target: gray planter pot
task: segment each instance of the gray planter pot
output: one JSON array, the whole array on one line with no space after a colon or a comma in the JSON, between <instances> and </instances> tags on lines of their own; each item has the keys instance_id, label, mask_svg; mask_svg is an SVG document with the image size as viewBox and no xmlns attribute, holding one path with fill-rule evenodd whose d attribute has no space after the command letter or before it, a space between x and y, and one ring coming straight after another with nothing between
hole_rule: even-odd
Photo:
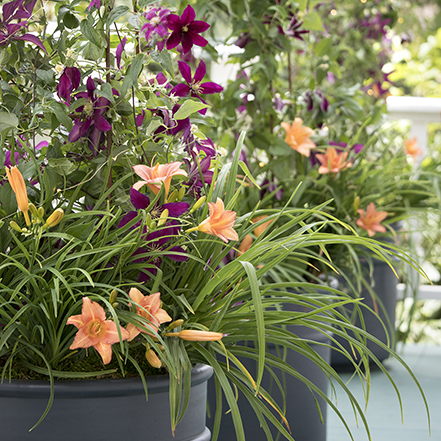
<instances>
[{"instance_id":1,"label":"gray planter pot","mask_svg":"<svg viewBox=\"0 0 441 441\"><path fill-rule=\"evenodd\" d=\"M28 431L39 420L47 405L50 387L46 381L16 380L0 384L0 417L1 439L7 441L42 441L61 440L65 441L92 440L119 441L123 440L138 441L210 441L211 433L205 425L206 411L207 382L213 371L210 366L198 365L192 370L192 384L189 407L183 419L177 426L174 438L171 432L169 398L169 381L167 375L151 377L147 377L148 401L146 401L144 388L140 379L123 379L72 381L56 381L54 402L46 418L32 432Z\"/></svg>"},{"instance_id":2,"label":"gray planter pot","mask_svg":"<svg viewBox=\"0 0 441 441\"><path fill-rule=\"evenodd\" d=\"M314 396L308 388L299 380L276 369L275 372L284 388L286 404L286 417L291 429L293 438L297 441L326 441L326 413L327 405L318 395ZM286 362L311 381L326 394L328 387L328 378L315 363L293 350L287 350ZM267 439L254 412L247 399L239 392L238 403L247 440L262 441ZM318 342L330 344L330 340L327 336L303 326L288 326L288 329L303 338ZM233 421L230 413L222 416L221 426L219 436L220 441L232 441L236 439ZM265 373L263 378L262 385L271 395L279 405L282 405L282 398L278 388L269 374ZM214 422L215 398L214 381L210 379L208 396L210 415L207 419L207 426L212 430ZM310 345L326 362L330 363L331 350L329 346ZM245 358L240 359L252 375L256 379L256 362ZM273 355L281 356L281 348L269 343L266 350ZM269 427L275 440L281 440L285 438L269 422ZM315 399L318 401L324 421L324 423L321 422ZM223 396L223 412L227 411L229 407Z\"/></svg>"},{"instance_id":3,"label":"gray planter pot","mask_svg":"<svg viewBox=\"0 0 441 441\"><path fill-rule=\"evenodd\" d=\"M394 345L395 333L395 314L397 298L397 286L398 280L392 270L387 263L380 261L375 261L373 273L374 283L373 290L376 295L377 308L379 317L386 327L386 331L377 316L377 315L363 308L362 308L366 331L386 345L388 342L388 336L392 349ZM337 369L353 369L353 365L349 358L337 351L332 351L331 365ZM368 341L367 346L380 361L385 360L389 355L388 351L379 346L378 344ZM374 301L371 294L367 289L363 289L359 297L364 298L363 303L375 311ZM347 341L337 336L335 336L339 343L352 355L352 350ZM357 315L355 325L361 327L360 321ZM348 305L347 311L352 313L353 307ZM354 336L352 333L348 332L349 335ZM336 347L336 343L332 344Z\"/></svg>"}]
</instances>

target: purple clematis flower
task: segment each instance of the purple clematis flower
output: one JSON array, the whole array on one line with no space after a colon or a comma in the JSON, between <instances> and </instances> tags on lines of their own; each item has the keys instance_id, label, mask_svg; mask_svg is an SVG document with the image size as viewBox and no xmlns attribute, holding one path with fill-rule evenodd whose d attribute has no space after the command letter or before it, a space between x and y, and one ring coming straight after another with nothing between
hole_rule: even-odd
<instances>
[{"instance_id":1,"label":"purple clematis flower","mask_svg":"<svg viewBox=\"0 0 441 441\"><path fill-rule=\"evenodd\" d=\"M363 19L361 22L361 26L365 27L368 31L366 37L367 38L374 39L376 40L387 34L387 30L384 27L390 23L391 19L389 18L382 20L382 16L379 12L376 17L372 17L367 20Z\"/></svg>"},{"instance_id":2,"label":"purple clematis flower","mask_svg":"<svg viewBox=\"0 0 441 441\"><path fill-rule=\"evenodd\" d=\"M105 119L103 115L109 108L111 104L109 100L103 97L97 97L94 93L96 88L94 80L89 76L86 83L87 92L80 92L76 94L76 98L87 98L86 104L75 109L81 113L81 118L77 119L73 127L68 136L68 141L72 143L75 142L81 138L88 137L89 141L89 147L95 155L104 141L104 133L112 129L111 124Z\"/></svg>"},{"instance_id":3,"label":"purple clematis flower","mask_svg":"<svg viewBox=\"0 0 441 441\"><path fill-rule=\"evenodd\" d=\"M265 178L261 185L261 198L262 200L267 193L272 193L276 191L275 195L276 199L280 201L282 198L283 194L283 190L281 189L277 190L278 186L275 181L269 181L268 178Z\"/></svg>"},{"instance_id":4,"label":"purple clematis flower","mask_svg":"<svg viewBox=\"0 0 441 441\"><path fill-rule=\"evenodd\" d=\"M165 46L166 40L169 34L168 23L168 17L170 14L170 10L160 7L158 8L153 8L149 11L143 14L147 22L141 27L141 32L145 32L145 38L148 43L152 40L154 42L156 38L156 45L159 52L161 52Z\"/></svg>"},{"instance_id":5,"label":"purple clematis flower","mask_svg":"<svg viewBox=\"0 0 441 441\"><path fill-rule=\"evenodd\" d=\"M146 267L140 274L138 281L144 282L150 279L150 275L147 272L154 276L157 272L157 268L161 268L162 260L161 256L165 255L171 259L178 262L183 262L187 260L186 252L182 247L176 246L167 246L168 242L179 234L181 228L176 221L171 221L163 228L146 234L145 239L145 246L137 250L133 255L139 255L143 254L159 252L160 255L150 255L141 257L135 261L138 262L144 262L152 266Z\"/></svg>"},{"instance_id":6,"label":"purple clematis flower","mask_svg":"<svg viewBox=\"0 0 441 441\"><path fill-rule=\"evenodd\" d=\"M191 135L191 125L189 117L184 119L178 120L173 119L173 116L181 106L177 103L173 108L171 113L168 109L150 109L152 112L152 117L159 116L163 119L163 123L154 133L155 137L164 134L173 136L182 131L183 131L182 139L185 143Z\"/></svg>"},{"instance_id":7,"label":"purple clematis flower","mask_svg":"<svg viewBox=\"0 0 441 441\"><path fill-rule=\"evenodd\" d=\"M343 142L336 143L331 141L330 143L329 141L329 145L334 146L336 147L336 151L339 153L343 152L347 147L347 143ZM352 146L350 150L355 153L358 154L364 147L364 145L359 143L357 143Z\"/></svg>"},{"instance_id":8,"label":"purple clematis flower","mask_svg":"<svg viewBox=\"0 0 441 441\"><path fill-rule=\"evenodd\" d=\"M28 1L24 0L16 0L9 3L4 4L2 8L2 19L0 22L0 46L7 46L11 41L18 40L28 41L37 45L47 53L47 52L43 44L39 39L39 38L31 34L19 35L21 30L28 27L27 21L31 16L37 0L32 0ZM18 20L18 23L10 23L14 20Z\"/></svg>"},{"instance_id":9,"label":"purple clematis flower","mask_svg":"<svg viewBox=\"0 0 441 441\"><path fill-rule=\"evenodd\" d=\"M92 7L96 7L98 10L101 6L101 0L91 0L90 4L89 4L88 9L89 11Z\"/></svg>"},{"instance_id":10,"label":"purple clematis flower","mask_svg":"<svg viewBox=\"0 0 441 441\"><path fill-rule=\"evenodd\" d=\"M143 109L142 114L136 116L135 119L135 123L136 127L140 127L143 123L145 118L145 109L144 111Z\"/></svg>"},{"instance_id":11,"label":"purple clematis flower","mask_svg":"<svg viewBox=\"0 0 441 441\"><path fill-rule=\"evenodd\" d=\"M122 41L118 44L116 51L116 60L118 68L119 70L121 61L122 53L124 51L125 45L127 41L127 37L124 37Z\"/></svg>"},{"instance_id":12,"label":"purple clematis flower","mask_svg":"<svg viewBox=\"0 0 441 441\"><path fill-rule=\"evenodd\" d=\"M69 105L71 100L71 95L74 90L78 89L81 81L81 73L79 69L75 67L66 67L63 72L59 80L59 82L56 88L59 99L64 99Z\"/></svg>"},{"instance_id":13,"label":"purple clematis flower","mask_svg":"<svg viewBox=\"0 0 441 441\"><path fill-rule=\"evenodd\" d=\"M201 191L205 184L211 185L213 176L213 172L209 170L211 163L211 157L207 156L200 161L198 159L195 153L191 150L191 155L193 159L193 164L188 159L184 158L183 160L187 167L187 173L189 180L183 184L190 186L188 193L196 198L201 198Z\"/></svg>"},{"instance_id":14,"label":"purple clematis flower","mask_svg":"<svg viewBox=\"0 0 441 441\"><path fill-rule=\"evenodd\" d=\"M186 63L178 60L178 67L183 77L187 84L181 83L177 85L171 90L170 95L173 95L181 97L186 97L190 93L192 97L197 98L205 104L207 103L202 99L201 94L212 94L222 92L223 87L213 82L209 82L201 83L206 73L206 67L205 62L201 60L195 72L193 79L192 79L190 66ZM207 109L206 108L199 111L199 113L205 115Z\"/></svg>"},{"instance_id":15,"label":"purple clematis flower","mask_svg":"<svg viewBox=\"0 0 441 441\"><path fill-rule=\"evenodd\" d=\"M168 15L168 27L172 32L167 41L166 46L168 50L176 48L181 42L184 54L188 53L194 45L205 47L208 43L206 39L199 35L201 33L207 30L210 26L209 24L203 21L195 20L195 11L189 4L185 9L180 17L175 14Z\"/></svg>"}]
</instances>

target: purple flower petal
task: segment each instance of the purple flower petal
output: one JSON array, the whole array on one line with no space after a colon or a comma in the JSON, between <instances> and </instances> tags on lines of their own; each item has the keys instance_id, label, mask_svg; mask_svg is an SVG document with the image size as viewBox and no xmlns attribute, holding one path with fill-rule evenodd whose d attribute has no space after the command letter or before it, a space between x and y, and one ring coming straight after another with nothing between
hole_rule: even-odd
<instances>
[{"instance_id":1,"label":"purple flower petal","mask_svg":"<svg viewBox=\"0 0 441 441\"><path fill-rule=\"evenodd\" d=\"M125 45L127 41L127 37L124 37L122 41L118 45L116 51L116 58L118 69L120 69L120 65L121 61L122 53L124 51Z\"/></svg>"},{"instance_id":2,"label":"purple flower petal","mask_svg":"<svg viewBox=\"0 0 441 441\"><path fill-rule=\"evenodd\" d=\"M199 93L203 94L208 94L219 93L223 91L223 87L216 83L212 82L206 82L200 85Z\"/></svg>"},{"instance_id":3,"label":"purple flower petal","mask_svg":"<svg viewBox=\"0 0 441 441\"><path fill-rule=\"evenodd\" d=\"M180 32L174 32L174 30L168 39L167 38L166 47L169 51L170 50L176 47L180 44L181 40L181 36Z\"/></svg>"},{"instance_id":4,"label":"purple flower petal","mask_svg":"<svg viewBox=\"0 0 441 441\"><path fill-rule=\"evenodd\" d=\"M38 37L35 36L30 34L25 34L22 36L15 36L14 39L17 40L21 40L28 41L37 45L41 48L47 53L46 49L43 44Z\"/></svg>"},{"instance_id":5,"label":"purple flower petal","mask_svg":"<svg viewBox=\"0 0 441 441\"><path fill-rule=\"evenodd\" d=\"M95 112L94 119L94 124L97 129L103 132L105 132L111 130L112 128L111 124L101 115L99 113Z\"/></svg>"},{"instance_id":6,"label":"purple flower petal","mask_svg":"<svg viewBox=\"0 0 441 441\"><path fill-rule=\"evenodd\" d=\"M122 228L124 226L132 220L137 217L138 213L135 211L131 211L124 215L123 217L118 225L118 228Z\"/></svg>"},{"instance_id":7,"label":"purple flower petal","mask_svg":"<svg viewBox=\"0 0 441 441\"><path fill-rule=\"evenodd\" d=\"M146 209L150 204L150 199L144 194L138 191L133 188L130 188L130 199L133 206L137 209Z\"/></svg>"},{"instance_id":8,"label":"purple flower petal","mask_svg":"<svg viewBox=\"0 0 441 441\"><path fill-rule=\"evenodd\" d=\"M182 83L177 85L170 91L170 95L174 95L180 97L187 97L191 90L189 86L183 83Z\"/></svg>"},{"instance_id":9,"label":"purple flower petal","mask_svg":"<svg viewBox=\"0 0 441 441\"><path fill-rule=\"evenodd\" d=\"M191 75L191 70L190 66L186 63L182 61L178 61L178 66L181 74L185 81L189 84L191 84L192 80ZM201 63L203 62L202 60Z\"/></svg>"},{"instance_id":10,"label":"purple flower petal","mask_svg":"<svg viewBox=\"0 0 441 441\"><path fill-rule=\"evenodd\" d=\"M200 33L206 31L210 26L209 24L203 21L199 20L194 20L189 27L190 32L195 33Z\"/></svg>"},{"instance_id":11,"label":"purple flower petal","mask_svg":"<svg viewBox=\"0 0 441 441\"><path fill-rule=\"evenodd\" d=\"M182 26L185 26L189 24L195 20L195 12L193 8L189 5L187 5L181 16L180 21Z\"/></svg>"},{"instance_id":12,"label":"purple flower petal","mask_svg":"<svg viewBox=\"0 0 441 441\"><path fill-rule=\"evenodd\" d=\"M174 246L167 250L167 256L171 259L178 262L183 262L189 259L187 255L178 255L173 253L181 253L186 254L186 251L182 248L178 246Z\"/></svg>"},{"instance_id":13,"label":"purple flower petal","mask_svg":"<svg viewBox=\"0 0 441 441\"><path fill-rule=\"evenodd\" d=\"M206 73L206 66L204 61L202 60L201 60L195 72L193 81L195 82L193 83L200 83L203 79ZM190 80L191 81L186 81L189 83L192 81Z\"/></svg>"},{"instance_id":14,"label":"purple flower petal","mask_svg":"<svg viewBox=\"0 0 441 441\"><path fill-rule=\"evenodd\" d=\"M197 34L194 32L189 31L188 34L189 36L192 40L192 44L194 44L201 47L205 47L208 43L208 41L204 38L198 34Z\"/></svg>"},{"instance_id":15,"label":"purple flower petal","mask_svg":"<svg viewBox=\"0 0 441 441\"><path fill-rule=\"evenodd\" d=\"M181 202L176 202L172 203L167 203L162 205L162 209L165 210L165 209L169 210L169 217L178 217L187 212L190 206L190 204L189 203Z\"/></svg>"}]
</instances>

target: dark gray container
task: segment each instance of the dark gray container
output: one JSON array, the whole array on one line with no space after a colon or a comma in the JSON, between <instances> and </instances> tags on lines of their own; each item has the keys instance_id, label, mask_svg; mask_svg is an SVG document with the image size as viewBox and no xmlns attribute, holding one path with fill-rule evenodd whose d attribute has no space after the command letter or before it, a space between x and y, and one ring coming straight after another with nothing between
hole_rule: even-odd
<instances>
[{"instance_id":1,"label":"dark gray container","mask_svg":"<svg viewBox=\"0 0 441 441\"><path fill-rule=\"evenodd\" d=\"M47 416L35 429L29 432L42 415L48 402L50 387L47 381L17 380L0 384L0 439L6 441L49 441L53 440L72 441L82 440L87 441L119 441L123 440L138 441L208 441L212 438L209 429L205 426L207 391L207 382L213 372L211 366L197 365L192 372L192 385L189 406L183 419L178 425L173 438L170 424L169 385L168 375L155 376L146 378L148 389L148 401L146 401L144 388L140 379L118 379L73 381L75 380L56 381L54 402Z\"/></svg>"},{"instance_id":2,"label":"dark gray container","mask_svg":"<svg viewBox=\"0 0 441 441\"><path fill-rule=\"evenodd\" d=\"M310 390L299 380L276 369L274 370L277 376L284 386L286 405L286 415L293 437L297 441L326 441L326 415L327 405L325 401L317 395L313 396ZM285 361L292 367L311 381L325 393L327 393L329 379L318 366L306 357L293 350L288 350ZM247 399L239 391L238 403L246 439L252 441L262 441L267 439L254 412ZM331 344L327 336L303 326L287 326L289 330L300 337L320 343ZM237 440L231 414L223 415L218 440L223 441L232 441ZM282 399L278 388L269 374L265 373L263 378L262 385L281 407ZM208 389L210 415L207 419L207 426L212 430L214 422L215 400L214 380L210 379ZM332 353L330 347L318 345L310 345L328 364ZM242 363L256 379L256 364L253 360L241 358ZM282 348L272 344L267 344L267 351L271 354L281 357ZM270 422L269 427L274 438L278 440L285 439ZM315 399L316 398L319 403L324 423L321 422ZM224 413L230 408L223 396L223 411Z\"/></svg>"},{"instance_id":3,"label":"dark gray container","mask_svg":"<svg viewBox=\"0 0 441 441\"><path fill-rule=\"evenodd\" d=\"M386 345L388 344L388 337L391 348L394 348L395 332L395 323L397 296L397 287L398 279L388 264L382 261L374 260L373 278L374 284L372 288L376 296L376 307L383 325L375 314L361 307L366 331ZM331 363L334 368L341 370L353 369L354 367L350 359L336 350L332 351ZM368 340L367 346L379 361L383 361L389 357L389 352L373 342ZM367 289L363 289L359 297L364 298L363 303L375 311L374 300L371 293ZM337 336L333 337L352 355L352 350L347 340ZM354 324L359 327L362 327L358 315ZM349 305L346 307L349 314L353 311L353 306ZM354 337L354 333L348 332L348 334ZM387 327L385 331L383 324ZM334 342L333 346L338 347ZM354 361L359 361L354 358Z\"/></svg>"}]
</instances>

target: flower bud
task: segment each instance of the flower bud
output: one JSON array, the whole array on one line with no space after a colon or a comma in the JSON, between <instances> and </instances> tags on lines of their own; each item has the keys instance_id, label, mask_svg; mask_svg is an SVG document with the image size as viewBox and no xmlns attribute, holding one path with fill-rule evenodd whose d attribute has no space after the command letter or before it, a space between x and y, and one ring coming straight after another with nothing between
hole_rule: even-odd
<instances>
[{"instance_id":1,"label":"flower bud","mask_svg":"<svg viewBox=\"0 0 441 441\"><path fill-rule=\"evenodd\" d=\"M52 227L58 224L62 219L64 215L64 211L60 208L58 208L48 217L44 226L43 227L43 228Z\"/></svg>"},{"instance_id":2,"label":"flower bud","mask_svg":"<svg viewBox=\"0 0 441 441\"><path fill-rule=\"evenodd\" d=\"M145 221L147 228L151 228L152 222L152 218L150 213L147 213L146 216Z\"/></svg>"},{"instance_id":3,"label":"flower bud","mask_svg":"<svg viewBox=\"0 0 441 441\"><path fill-rule=\"evenodd\" d=\"M167 202L171 203L172 202L176 202L177 198L178 200L178 194L179 196L178 190L175 189L169 196Z\"/></svg>"},{"instance_id":4,"label":"flower bud","mask_svg":"<svg viewBox=\"0 0 441 441\"><path fill-rule=\"evenodd\" d=\"M165 224L169 215L169 210L167 209L165 209L161 214L159 219L157 223L158 228L159 227Z\"/></svg>"},{"instance_id":5,"label":"flower bud","mask_svg":"<svg viewBox=\"0 0 441 441\"><path fill-rule=\"evenodd\" d=\"M178 193L178 202L181 202L185 194L186 189L184 188L186 187L181 187Z\"/></svg>"},{"instance_id":6,"label":"flower bud","mask_svg":"<svg viewBox=\"0 0 441 441\"><path fill-rule=\"evenodd\" d=\"M206 200L206 196L203 196L199 199L198 199L189 212L190 215L192 213L201 207L205 202Z\"/></svg>"},{"instance_id":7,"label":"flower bud","mask_svg":"<svg viewBox=\"0 0 441 441\"><path fill-rule=\"evenodd\" d=\"M29 203L29 210L34 218L39 218L37 209L33 203Z\"/></svg>"},{"instance_id":8,"label":"flower bud","mask_svg":"<svg viewBox=\"0 0 441 441\"><path fill-rule=\"evenodd\" d=\"M37 211L37 212L39 218L43 218L44 214L44 212L45 212L43 207L39 207Z\"/></svg>"},{"instance_id":9,"label":"flower bud","mask_svg":"<svg viewBox=\"0 0 441 441\"><path fill-rule=\"evenodd\" d=\"M114 290L112 290L109 296L109 302L113 305L115 303L117 296L117 292L115 288Z\"/></svg>"},{"instance_id":10,"label":"flower bud","mask_svg":"<svg viewBox=\"0 0 441 441\"><path fill-rule=\"evenodd\" d=\"M21 227L14 221L11 221L10 223L10 227L14 230L20 233L24 232L23 231Z\"/></svg>"},{"instance_id":11,"label":"flower bud","mask_svg":"<svg viewBox=\"0 0 441 441\"><path fill-rule=\"evenodd\" d=\"M161 361L155 352L151 349L147 349L146 353L145 354L146 359L151 366L155 368L159 368L162 366L162 362Z\"/></svg>"},{"instance_id":12,"label":"flower bud","mask_svg":"<svg viewBox=\"0 0 441 441\"><path fill-rule=\"evenodd\" d=\"M354 211L355 213L358 209L360 205L360 197L358 196L356 196L354 200L353 207L354 207Z\"/></svg>"},{"instance_id":13,"label":"flower bud","mask_svg":"<svg viewBox=\"0 0 441 441\"><path fill-rule=\"evenodd\" d=\"M214 341L223 339L223 334L218 332L205 331L195 330L182 330L177 333L166 333L165 336L170 337L178 337L184 340L189 341Z\"/></svg>"},{"instance_id":14,"label":"flower bud","mask_svg":"<svg viewBox=\"0 0 441 441\"><path fill-rule=\"evenodd\" d=\"M184 320L182 319L178 319L169 324L169 327L168 325L167 330L171 330L176 328L180 326L184 323Z\"/></svg>"}]
</instances>

